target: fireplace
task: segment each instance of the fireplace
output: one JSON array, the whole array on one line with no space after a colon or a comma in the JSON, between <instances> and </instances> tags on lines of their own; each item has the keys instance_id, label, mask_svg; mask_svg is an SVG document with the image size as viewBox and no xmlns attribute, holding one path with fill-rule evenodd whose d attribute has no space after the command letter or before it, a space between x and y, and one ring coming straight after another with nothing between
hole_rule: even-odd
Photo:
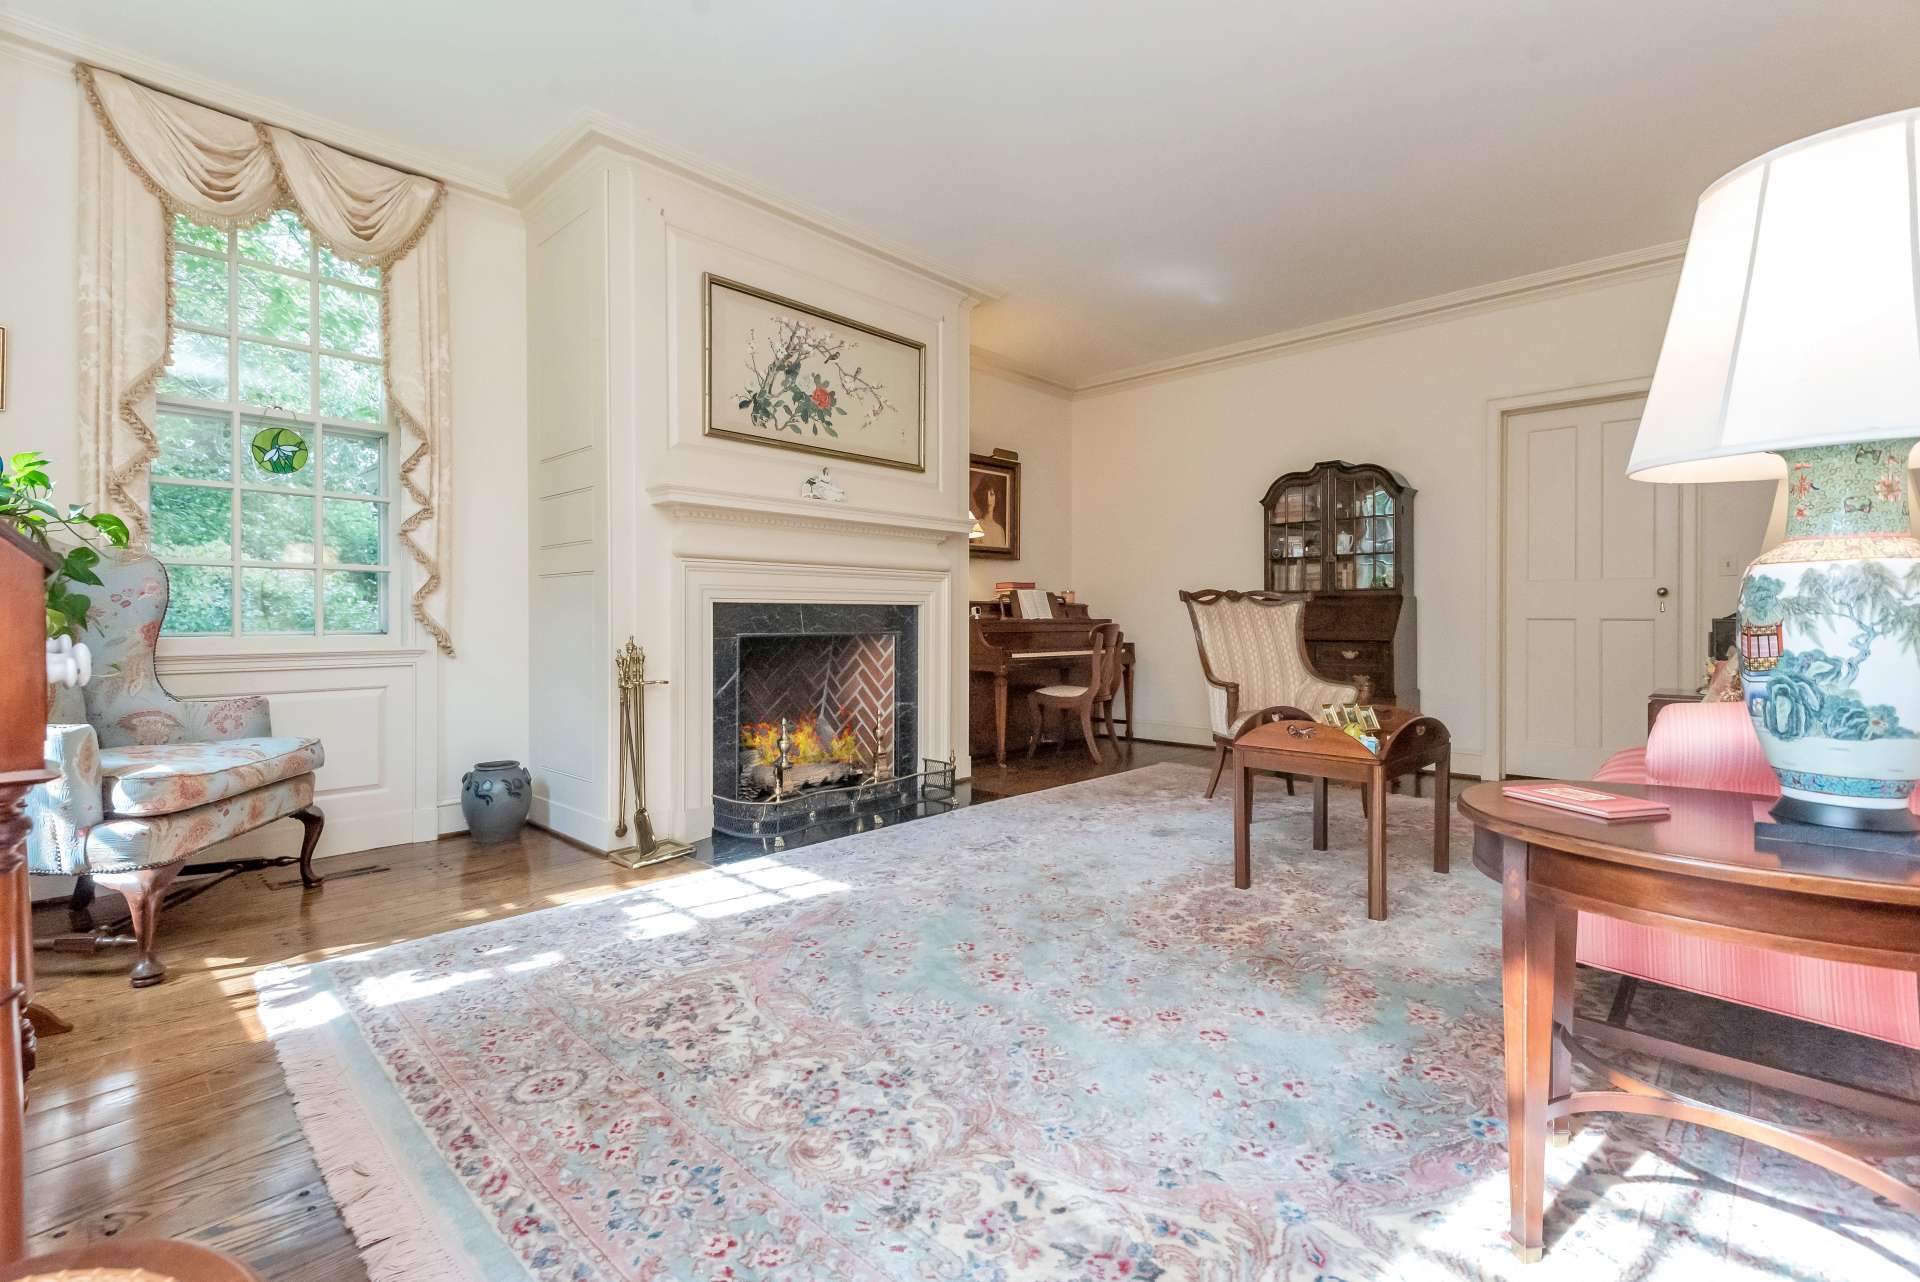
<instances>
[{"instance_id":1,"label":"fireplace","mask_svg":"<svg viewBox=\"0 0 1920 1282\"><path fill-rule=\"evenodd\" d=\"M716 833L760 839L770 848L785 846L787 838L821 828L859 829L918 814L936 792L951 796L952 764L918 762L918 606L885 604L717 602L713 603L713 790Z\"/></svg>"}]
</instances>

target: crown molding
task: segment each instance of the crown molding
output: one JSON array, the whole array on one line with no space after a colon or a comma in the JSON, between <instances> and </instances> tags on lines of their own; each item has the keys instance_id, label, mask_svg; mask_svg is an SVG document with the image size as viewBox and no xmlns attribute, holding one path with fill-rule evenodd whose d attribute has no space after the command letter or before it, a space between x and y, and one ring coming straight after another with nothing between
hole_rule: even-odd
<instances>
[{"instance_id":1,"label":"crown molding","mask_svg":"<svg viewBox=\"0 0 1920 1282\"><path fill-rule=\"evenodd\" d=\"M1296 350L1420 325L1676 271L1685 254L1685 239L1594 259L1268 335L1096 376L1073 385L1076 398L1181 376L1208 368L1241 364Z\"/></svg>"},{"instance_id":2,"label":"crown molding","mask_svg":"<svg viewBox=\"0 0 1920 1282\"><path fill-rule=\"evenodd\" d=\"M850 506L816 500L772 498L684 485L664 484L650 487L645 491L652 506L679 518L784 529L808 530L842 534L875 535L936 543L967 534L972 525L970 519Z\"/></svg>"},{"instance_id":3,"label":"crown molding","mask_svg":"<svg viewBox=\"0 0 1920 1282\"><path fill-rule=\"evenodd\" d=\"M525 208L559 173L597 146L659 169L757 209L791 221L892 266L908 270L957 293L968 303L991 302L1005 295L1003 289L878 238L818 208L781 196L745 175L704 160L606 114L590 110L536 151L507 177L506 188L515 204Z\"/></svg>"},{"instance_id":4,"label":"crown molding","mask_svg":"<svg viewBox=\"0 0 1920 1282\"><path fill-rule=\"evenodd\" d=\"M1073 397L1076 389L1072 386L1026 369L997 352L974 346L970 351L970 365L973 370L984 372L1046 394L1069 399Z\"/></svg>"},{"instance_id":5,"label":"crown molding","mask_svg":"<svg viewBox=\"0 0 1920 1282\"><path fill-rule=\"evenodd\" d=\"M332 146L409 171L440 179L452 188L493 201L507 202L509 187L499 177L462 162L330 119L127 50L101 43L67 29L17 14L0 13L0 51L12 52L28 60L58 66L83 61L220 110L271 123Z\"/></svg>"}]
</instances>

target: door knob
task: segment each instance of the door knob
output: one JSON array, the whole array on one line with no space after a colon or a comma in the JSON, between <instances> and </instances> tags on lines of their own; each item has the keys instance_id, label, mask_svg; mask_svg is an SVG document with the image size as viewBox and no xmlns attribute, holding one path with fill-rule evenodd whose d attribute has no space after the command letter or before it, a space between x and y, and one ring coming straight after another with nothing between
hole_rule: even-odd
<instances>
[{"instance_id":1,"label":"door knob","mask_svg":"<svg viewBox=\"0 0 1920 1282\"><path fill-rule=\"evenodd\" d=\"M1660 598L1666 598L1669 594L1669 589L1663 586L1656 589L1656 596Z\"/></svg>"}]
</instances>

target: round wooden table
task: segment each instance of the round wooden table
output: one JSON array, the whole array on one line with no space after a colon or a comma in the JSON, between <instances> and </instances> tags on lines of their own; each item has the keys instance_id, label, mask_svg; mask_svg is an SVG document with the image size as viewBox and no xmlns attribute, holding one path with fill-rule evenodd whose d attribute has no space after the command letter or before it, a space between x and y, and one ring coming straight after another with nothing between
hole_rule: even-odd
<instances>
[{"instance_id":1,"label":"round wooden table","mask_svg":"<svg viewBox=\"0 0 1920 1282\"><path fill-rule=\"evenodd\" d=\"M1507 798L1498 783L1481 783L1462 793L1459 808L1476 825L1474 864L1502 884L1504 1000L1512 1240L1522 1258L1537 1259L1542 1249L1545 1150L1549 1132L1579 1113L1616 1112L1672 1119L1720 1130L1783 1150L1843 1176L1920 1215L1920 1193L1864 1159L1920 1154L1920 1103L1667 1043L1572 1015L1577 913L1586 912L1797 955L1920 972L1920 853L1756 841L1756 826L1769 823L1770 798L1651 785L1587 784L1601 790L1662 800L1672 811L1663 821L1609 824ZM1632 1077L1596 1049L1597 1044L1660 1051L1676 1060L1864 1111L1895 1124L1870 1136L1838 1136L1774 1124L1695 1100ZM1571 1065L1577 1058L1610 1088L1573 1091Z\"/></svg>"},{"instance_id":2,"label":"round wooden table","mask_svg":"<svg viewBox=\"0 0 1920 1282\"><path fill-rule=\"evenodd\" d=\"M76 1282L188 1282L261 1282L259 1276L225 1254L190 1243L164 1239L129 1239L101 1242L0 1267L0 1281L68 1275Z\"/></svg>"}]
</instances>

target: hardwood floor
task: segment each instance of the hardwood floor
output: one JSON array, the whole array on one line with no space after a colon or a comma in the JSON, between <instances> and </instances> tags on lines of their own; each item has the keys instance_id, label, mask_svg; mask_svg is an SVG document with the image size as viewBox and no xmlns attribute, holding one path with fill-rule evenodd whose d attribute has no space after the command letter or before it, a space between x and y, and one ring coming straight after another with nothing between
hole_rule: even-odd
<instances>
[{"instance_id":1,"label":"hardwood floor","mask_svg":"<svg viewBox=\"0 0 1920 1282\"><path fill-rule=\"evenodd\" d=\"M301 1130L272 1048L256 1019L252 974L263 967L313 961L474 923L598 897L695 869L685 860L630 872L531 829L518 844L486 848L459 837L323 861L326 887L303 893L290 869L243 875L165 913L160 947L171 972L165 984L135 992L125 982L130 953L36 954L40 1001L76 1025L73 1032L42 1041L25 1125L28 1229L37 1252L123 1235L181 1237L229 1251L275 1282L364 1282L366 1275ZM974 805L1169 759L1207 764L1208 750L1141 743L1097 769L1078 747L975 770ZM39 935L64 929L63 910L42 908ZM115 900L105 893L95 910L103 921L114 912ZM376 863L390 871L355 877L338 875Z\"/></svg>"},{"instance_id":2,"label":"hardwood floor","mask_svg":"<svg viewBox=\"0 0 1920 1282\"><path fill-rule=\"evenodd\" d=\"M256 1019L252 973L266 966L319 959L482 921L592 898L690 870L690 860L633 872L530 829L520 843L486 848L458 838L325 860L326 887L306 893L287 869L236 877L162 917L162 953L171 970L164 985L136 992L125 981L130 954L120 949L91 956L38 953L39 1000L76 1025L74 1032L42 1041L25 1125L28 1228L36 1252L122 1235L183 1237L230 1251L276 1282L355 1282L366 1277L301 1131L272 1049ZM375 862L391 870L357 878L336 875ZM39 933L53 933L65 914L53 909Z\"/></svg>"}]
</instances>

